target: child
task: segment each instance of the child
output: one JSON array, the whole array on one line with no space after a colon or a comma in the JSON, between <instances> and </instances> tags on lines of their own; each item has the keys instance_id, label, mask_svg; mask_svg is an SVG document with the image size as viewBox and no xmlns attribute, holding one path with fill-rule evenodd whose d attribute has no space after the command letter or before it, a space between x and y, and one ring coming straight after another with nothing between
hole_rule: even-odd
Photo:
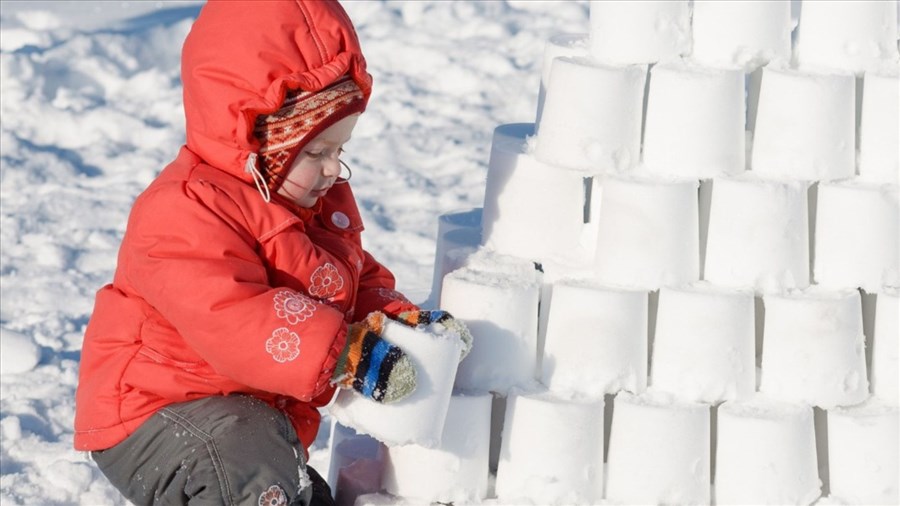
<instances>
[{"instance_id":1,"label":"child","mask_svg":"<svg viewBox=\"0 0 900 506\"><path fill-rule=\"evenodd\" d=\"M332 504L328 485L306 464L307 450L317 435L320 418L317 408L329 403L337 387L351 388L379 403L400 400L415 388L415 369L403 351L379 338L377 321L385 315L415 325L439 318L457 324L446 313L421 311L394 289L393 275L360 246L361 220L339 157L369 97L372 82L352 24L340 5L331 1L240 2L211 0L204 6L183 46L182 65L187 142L176 158L136 200L130 216L113 282L100 290L85 336L76 402L75 448L91 452L102 472L134 504Z\"/></svg>"}]
</instances>

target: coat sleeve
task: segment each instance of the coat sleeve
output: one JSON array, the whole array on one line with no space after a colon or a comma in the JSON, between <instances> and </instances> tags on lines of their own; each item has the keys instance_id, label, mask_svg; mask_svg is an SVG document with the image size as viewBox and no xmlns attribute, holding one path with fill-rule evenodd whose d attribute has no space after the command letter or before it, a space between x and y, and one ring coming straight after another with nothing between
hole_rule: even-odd
<instances>
[{"instance_id":1,"label":"coat sleeve","mask_svg":"<svg viewBox=\"0 0 900 506\"><path fill-rule=\"evenodd\" d=\"M254 389L310 400L326 389L338 355L345 341L346 329L342 313L299 292L284 287L270 286L266 266L257 251L258 243L235 202L216 187L195 182L181 183L146 192L135 205L129 222L120 262L127 283L173 327L189 347L220 374ZM298 233L299 239L309 241L308 237Z\"/></svg>"},{"instance_id":2,"label":"coat sleeve","mask_svg":"<svg viewBox=\"0 0 900 506\"><path fill-rule=\"evenodd\" d=\"M390 316L395 317L403 311L418 310L417 306L406 298L403 294L395 290L395 278L389 270L372 257L368 252L364 252L364 261L360 276L360 287L357 299L356 317L361 319L373 311L380 311Z\"/></svg>"}]
</instances>

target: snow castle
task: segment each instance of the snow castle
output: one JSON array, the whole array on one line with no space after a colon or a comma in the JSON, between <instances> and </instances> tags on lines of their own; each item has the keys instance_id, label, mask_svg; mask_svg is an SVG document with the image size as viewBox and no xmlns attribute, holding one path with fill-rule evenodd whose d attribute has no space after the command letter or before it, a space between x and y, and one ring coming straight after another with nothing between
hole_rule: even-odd
<instances>
[{"instance_id":1,"label":"snow castle","mask_svg":"<svg viewBox=\"0 0 900 506\"><path fill-rule=\"evenodd\" d=\"M368 476L356 506L441 503L464 504L897 504L900 500L898 449L900 390L900 128L897 2L801 0L799 23L793 24L790 1L605 1L591 1L589 33L560 33L547 41L535 122L499 125L494 133L483 207L443 215L439 222L432 301L469 324L475 338L473 350L460 367L440 445L428 447L387 442ZM427 462L438 462L435 474L422 471ZM348 465L341 453L331 466Z\"/></svg>"}]
</instances>

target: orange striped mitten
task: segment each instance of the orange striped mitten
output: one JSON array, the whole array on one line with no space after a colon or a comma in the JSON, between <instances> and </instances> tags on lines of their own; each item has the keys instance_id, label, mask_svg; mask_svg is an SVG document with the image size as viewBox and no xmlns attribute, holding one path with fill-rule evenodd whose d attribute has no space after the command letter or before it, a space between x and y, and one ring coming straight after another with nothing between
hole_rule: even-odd
<instances>
[{"instance_id":1,"label":"orange striped mitten","mask_svg":"<svg viewBox=\"0 0 900 506\"><path fill-rule=\"evenodd\" d=\"M467 356L471 349L473 344L473 337L465 324L461 321L455 318L448 312L441 310L417 310L413 311L401 312L398 316L397 321L412 327L425 326L433 324L439 324L457 335L463 344L463 348L461 352L460 361Z\"/></svg>"},{"instance_id":2,"label":"orange striped mitten","mask_svg":"<svg viewBox=\"0 0 900 506\"><path fill-rule=\"evenodd\" d=\"M416 386L416 371L408 356L398 347L389 343L380 337L385 315L376 312L369 315L364 321L352 324L348 328L347 342L339 357L335 372L332 377L332 382L342 388L352 388L361 394L378 402L389 403L403 399L412 393Z\"/></svg>"}]
</instances>

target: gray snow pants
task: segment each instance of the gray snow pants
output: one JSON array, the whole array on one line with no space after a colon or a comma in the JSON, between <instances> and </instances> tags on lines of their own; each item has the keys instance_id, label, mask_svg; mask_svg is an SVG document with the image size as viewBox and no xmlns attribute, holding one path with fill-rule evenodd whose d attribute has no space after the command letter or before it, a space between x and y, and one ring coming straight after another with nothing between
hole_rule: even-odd
<instances>
[{"instance_id":1,"label":"gray snow pants","mask_svg":"<svg viewBox=\"0 0 900 506\"><path fill-rule=\"evenodd\" d=\"M285 414L250 396L233 395L206 398L170 405L157 412L124 441L109 449L91 453L103 473L124 496L137 506L152 505L229 506L233 505L274 506L322 506L334 504L327 484L313 469L306 466L303 447Z\"/></svg>"}]
</instances>

